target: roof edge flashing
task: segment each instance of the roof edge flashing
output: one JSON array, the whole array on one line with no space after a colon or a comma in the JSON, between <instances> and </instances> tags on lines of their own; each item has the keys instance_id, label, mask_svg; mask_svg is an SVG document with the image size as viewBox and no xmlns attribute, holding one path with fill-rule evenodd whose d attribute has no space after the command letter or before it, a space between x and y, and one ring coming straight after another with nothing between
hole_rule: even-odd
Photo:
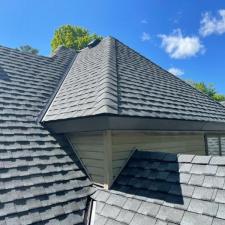
<instances>
[{"instance_id":1,"label":"roof edge flashing","mask_svg":"<svg viewBox=\"0 0 225 225\"><path fill-rule=\"evenodd\" d=\"M189 132L208 132L212 131L225 132L225 123L219 122L196 121L186 120L169 119L147 118L118 116L114 114L100 114L96 115L69 119L44 122L43 125L47 127L51 130L57 133L80 132L94 131L111 130L142 130L157 131L161 132L164 131Z\"/></svg>"}]
</instances>

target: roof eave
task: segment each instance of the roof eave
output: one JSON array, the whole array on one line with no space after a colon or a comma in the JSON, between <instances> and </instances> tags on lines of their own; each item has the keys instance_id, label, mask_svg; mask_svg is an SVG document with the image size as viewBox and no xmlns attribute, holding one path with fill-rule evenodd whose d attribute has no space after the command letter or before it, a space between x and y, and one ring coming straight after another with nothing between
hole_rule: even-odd
<instances>
[{"instance_id":1,"label":"roof eave","mask_svg":"<svg viewBox=\"0 0 225 225\"><path fill-rule=\"evenodd\" d=\"M42 124L52 131L56 133L82 132L87 131L113 130L141 130L164 131L190 131L213 132L225 132L225 122L198 121L186 120L171 119L153 118L142 117L122 116L110 115L104 114L95 116L83 117L71 119L59 120L54 121L42 122Z\"/></svg>"}]
</instances>

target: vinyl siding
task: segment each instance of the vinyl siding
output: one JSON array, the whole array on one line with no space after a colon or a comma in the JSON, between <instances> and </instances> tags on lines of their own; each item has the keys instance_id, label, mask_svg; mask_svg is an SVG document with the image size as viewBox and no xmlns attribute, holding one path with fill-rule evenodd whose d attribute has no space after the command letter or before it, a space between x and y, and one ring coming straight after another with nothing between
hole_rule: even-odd
<instances>
[{"instance_id":1,"label":"vinyl siding","mask_svg":"<svg viewBox=\"0 0 225 225\"><path fill-rule=\"evenodd\" d=\"M95 183L103 185L107 185L110 176L112 180L116 177L131 155L134 149L154 151L159 151L175 153L195 154L204 155L205 151L204 137L203 134L183 134L179 133L173 134L169 133L160 133L154 134L147 131L114 131L110 132L110 137L108 136L109 139L106 139L106 133L102 131L103 132L88 132L69 134L68 136L73 147L82 161L87 171ZM111 151L108 155L106 151Z\"/></svg>"},{"instance_id":2,"label":"vinyl siding","mask_svg":"<svg viewBox=\"0 0 225 225\"><path fill-rule=\"evenodd\" d=\"M204 135L202 134L153 134L149 132L145 132L141 131L137 132L127 132L114 131L112 134L112 155L113 163L112 161L113 169L113 177L117 176L117 175L121 168L126 162L130 155L133 149L145 150L154 151L160 151L173 153L196 154L200 155L204 155L205 153Z\"/></svg>"},{"instance_id":3,"label":"vinyl siding","mask_svg":"<svg viewBox=\"0 0 225 225\"><path fill-rule=\"evenodd\" d=\"M74 133L68 134L68 136L72 145L78 156L82 161L87 171L95 183L103 184L104 182L104 149L103 132L91 132L89 133Z\"/></svg>"}]
</instances>

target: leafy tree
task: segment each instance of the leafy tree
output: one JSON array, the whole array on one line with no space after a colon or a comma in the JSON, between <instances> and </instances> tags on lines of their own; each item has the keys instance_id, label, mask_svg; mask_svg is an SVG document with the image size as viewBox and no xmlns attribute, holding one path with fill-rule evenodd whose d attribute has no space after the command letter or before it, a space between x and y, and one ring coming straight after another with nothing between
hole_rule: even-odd
<instances>
[{"instance_id":1,"label":"leafy tree","mask_svg":"<svg viewBox=\"0 0 225 225\"><path fill-rule=\"evenodd\" d=\"M29 45L23 45L18 48L16 49L19 50L22 52L29 53L36 55L39 53L38 49L36 49L32 47Z\"/></svg>"},{"instance_id":2,"label":"leafy tree","mask_svg":"<svg viewBox=\"0 0 225 225\"><path fill-rule=\"evenodd\" d=\"M53 52L58 46L62 45L66 47L71 48L78 50L79 50L87 46L88 43L95 39L102 39L102 37L95 34L90 34L88 30L84 28L78 26L68 25L64 25L60 27L55 31L54 36L51 42L51 48Z\"/></svg>"},{"instance_id":3,"label":"leafy tree","mask_svg":"<svg viewBox=\"0 0 225 225\"><path fill-rule=\"evenodd\" d=\"M200 82L188 81L189 85L190 84L197 89L202 92L209 96L211 98L215 100L216 101L225 101L225 96L221 94L218 94L216 90L214 85L212 84L208 84L208 85L203 82Z\"/></svg>"},{"instance_id":4,"label":"leafy tree","mask_svg":"<svg viewBox=\"0 0 225 225\"><path fill-rule=\"evenodd\" d=\"M225 96L221 94L214 94L213 99L219 102L225 101Z\"/></svg>"}]
</instances>

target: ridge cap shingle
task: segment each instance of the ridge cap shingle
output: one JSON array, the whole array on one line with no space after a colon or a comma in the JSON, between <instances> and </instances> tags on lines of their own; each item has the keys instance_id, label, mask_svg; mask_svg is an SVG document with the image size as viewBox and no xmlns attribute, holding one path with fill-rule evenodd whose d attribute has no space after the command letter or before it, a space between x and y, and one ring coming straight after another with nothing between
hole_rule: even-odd
<instances>
[{"instance_id":1,"label":"ridge cap shingle","mask_svg":"<svg viewBox=\"0 0 225 225\"><path fill-rule=\"evenodd\" d=\"M116 52L115 39L111 37L105 37L98 45L91 48L85 48L78 53L76 58L73 62L61 86L58 91L42 121L44 122L48 121L55 120L55 117L60 120L61 116L72 117L79 117L87 115L108 114L117 114L118 112L117 78L116 63ZM65 112L64 113L62 109L58 114L55 115L54 108L57 104L58 99L64 100L66 98L68 98L71 102L78 101L81 105L76 105L77 109L77 113L73 108L74 106L71 107L71 111ZM88 88L93 85L92 92L95 94L92 96L93 102L88 103L88 97L91 91ZM76 86L80 91L73 95L73 81L78 83ZM92 68L87 67L92 63L94 67L98 70L96 74L91 74ZM79 77L76 71L79 70L80 65L83 74ZM72 95L67 94L68 89L72 90L71 91ZM66 99L63 104L68 105L68 101ZM80 110L81 106L82 107L86 108L82 111ZM86 64L82 61L86 60ZM82 103L80 102L85 101Z\"/></svg>"},{"instance_id":2,"label":"ridge cap shingle","mask_svg":"<svg viewBox=\"0 0 225 225\"><path fill-rule=\"evenodd\" d=\"M86 48L79 52L77 57L67 77L64 81L58 95L54 100L45 118L44 122L77 118L102 114L111 114L121 116L147 118L156 118L175 119L188 121L217 122L224 123L225 119L225 109L220 103L216 102L181 79L175 76L133 49L113 37L109 36L103 39L95 46L91 48ZM202 129L207 129L207 127L202 127Z\"/></svg>"},{"instance_id":3,"label":"ridge cap shingle","mask_svg":"<svg viewBox=\"0 0 225 225\"><path fill-rule=\"evenodd\" d=\"M107 52L105 69L102 76L104 76L104 81L106 85L104 89L105 90L100 101L103 101L103 105L98 109L96 109L95 114L100 114L104 113L109 114L117 114L118 112L118 102L116 101L117 102L112 101L111 97L115 96L117 99L117 80L116 61L116 46L115 39L111 37L108 37L103 40L107 42L108 42L108 52ZM105 107L105 109L102 113L101 108L101 107Z\"/></svg>"},{"instance_id":4,"label":"ridge cap shingle","mask_svg":"<svg viewBox=\"0 0 225 225\"><path fill-rule=\"evenodd\" d=\"M56 97L60 89L63 84L63 83L67 76L73 64L76 59L77 55L75 50L74 52L74 55L71 61L66 70L62 76L57 86L49 99L49 100L45 107L42 111L38 117L37 121L40 122L44 120L46 115L48 112L49 108L50 108L52 103ZM53 57L57 56L59 53L60 52L56 52L56 53ZM62 48L66 48L63 46L59 47Z\"/></svg>"}]
</instances>

